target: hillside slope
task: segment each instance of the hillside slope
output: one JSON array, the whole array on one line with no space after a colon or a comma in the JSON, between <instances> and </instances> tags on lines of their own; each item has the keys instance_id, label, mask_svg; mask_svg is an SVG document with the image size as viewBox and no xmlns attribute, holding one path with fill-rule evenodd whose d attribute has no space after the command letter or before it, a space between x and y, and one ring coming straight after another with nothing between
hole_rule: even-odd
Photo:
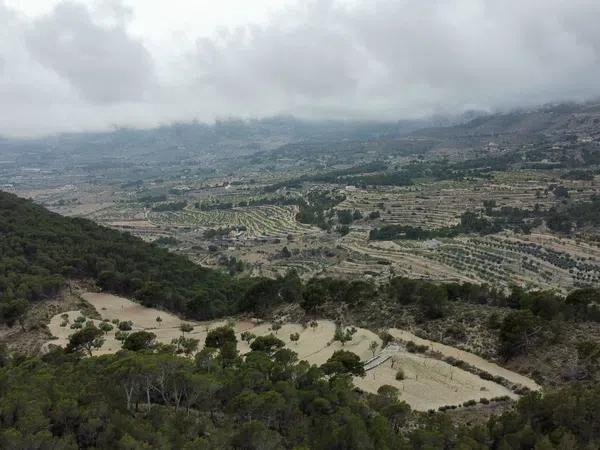
<instances>
[{"instance_id":1,"label":"hillside slope","mask_svg":"<svg viewBox=\"0 0 600 450\"><path fill-rule=\"evenodd\" d=\"M524 138L538 136L550 136L563 135L571 133L582 134L595 134L600 132L600 103L589 103L585 104L566 104L554 105L528 110L523 110L482 116L465 123L450 127L427 128L414 132L414 136L423 136L441 139L448 139L470 137L487 137L510 136Z\"/></svg>"},{"instance_id":2,"label":"hillside slope","mask_svg":"<svg viewBox=\"0 0 600 450\"><path fill-rule=\"evenodd\" d=\"M240 296L240 284L224 274L197 266L185 258L126 234L105 228L85 219L63 217L31 202L0 191L0 322L13 323L29 304L54 296L66 283L67 279L93 279L104 290L133 297L147 305L157 306L198 318L205 318L232 312Z\"/></svg>"}]
</instances>

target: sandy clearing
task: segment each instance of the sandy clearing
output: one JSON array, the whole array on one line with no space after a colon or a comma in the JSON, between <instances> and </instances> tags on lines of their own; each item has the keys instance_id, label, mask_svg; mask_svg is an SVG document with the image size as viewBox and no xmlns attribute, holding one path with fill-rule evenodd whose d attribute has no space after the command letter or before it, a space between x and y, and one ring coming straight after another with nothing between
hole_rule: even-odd
<instances>
[{"instance_id":1,"label":"sandy clearing","mask_svg":"<svg viewBox=\"0 0 600 450\"><path fill-rule=\"evenodd\" d=\"M336 327L333 322L325 320L319 320L316 328L309 327L305 328L297 324L285 324L276 333L272 331L270 323L264 323L247 330L258 336L264 336L272 333L287 344L286 346L297 353L300 360L305 360L312 364L320 365L327 361L335 351L341 349L354 352L364 360L374 356L368 348L372 340L377 342L380 347L382 342L379 337L369 330L357 328L352 340L343 345L339 342L332 342ZM238 348L242 354L251 350L246 342L239 342ZM296 342L292 342L289 336L293 333L299 333L300 339Z\"/></svg>"},{"instance_id":2,"label":"sandy clearing","mask_svg":"<svg viewBox=\"0 0 600 450\"><path fill-rule=\"evenodd\" d=\"M68 314L68 324L63 327L60 326L63 321L62 314L57 315L52 318L48 326L51 332L57 339L51 340L45 344L45 348L47 348L49 344L58 345L64 347L67 345L69 336L78 330L74 329L70 329L70 325L73 324L76 318L82 315L80 311L69 311L63 314ZM106 333L104 337L105 341L101 348L93 352L94 355L98 355L114 353L121 349L121 343L115 339L116 327L111 331ZM88 319L88 321L92 321L97 327L102 321L99 320Z\"/></svg>"},{"instance_id":3,"label":"sandy clearing","mask_svg":"<svg viewBox=\"0 0 600 450\"><path fill-rule=\"evenodd\" d=\"M393 328L388 331L393 337L402 341L412 341L419 345L427 345L432 350L440 353L445 356L449 356L465 362L477 368L485 371L495 376L499 376L511 382L525 386L532 390L539 390L542 388L536 382L529 378L504 368L492 362L486 360L472 353L453 347L433 341L421 338L407 331Z\"/></svg>"},{"instance_id":4,"label":"sandy clearing","mask_svg":"<svg viewBox=\"0 0 600 450\"><path fill-rule=\"evenodd\" d=\"M518 397L504 387L438 360L427 356L409 353L401 346L394 346L386 349L383 353L393 355L395 361L392 369L392 359L369 371L364 378L355 378L355 385L368 392L376 393L380 385L387 384L398 387L401 397L415 410L426 410L445 405L459 405L466 401L507 395L514 399ZM207 332L211 329L228 324L233 325L238 339L238 349L242 355L250 350L248 344L241 340L241 332L249 331L258 336L274 334L285 343L288 348L298 353L299 359L318 365L323 363L337 350L342 349L355 352L364 362L374 356L369 347L372 341L378 342L380 352L381 340L376 334L369 330L357 327L352 339L344 345L333 341L336 325L329 320L319 320L316 328L289 323L283 325L275 334L270 323L253 320L231 321L220 320L208 322L186 322L193 325L193 330L185 335L199 340L199 350L203 347ZM179 327L184 321L172 314L143 306L125 298L108 294L86 293L81 296L96 308L103 319L132 320L134 331L145 329L156 334L158 342L167 343L181 335ZM403 330L391 329L390 333L397 339L431 346L442 354L460 359L476 367L533 389L540 389L532 380L510 371L468 352L423 339ZM61 315L53 316L48 327L55 338L46 344L65 346L74 330L69 327L81 313L77 310L68 313L69 324L64 327L59 326L63 321ZM122 346L115 338L116 328L105 335L105 344L93 354L116 353ZM395 379L398 367L405 372L405 379L401 381ZM291 342L291 333L300 333L299 342ZM156 316L162 317L162 322L156 322ZM92 320L98 326L100 320Z\"/></svg>"},{"instance_id":5,"label":"sandy clearing","mask_svg":"<svg viewBox=\"0 0 600 450\"><path fill-rule=\"evenodd\" d=\"M82 298L92 305L104 319L126 321L133 321L132 331L148 330L156 334L156 341L165 344L169 344L182 334L179 327L185 322L193 326L193 331L186 333L186 337L192 337L199 340L201 350L209 330L227 324L225 320L206 322L185 321L168 312L146 307L129 299L109 294L89 292L82 294ZM61 345L67 342L68 336L74 332L67 326L66 328L60 327L60 315L53 318L48 326L52 334L64 340L49 342ZM108 334L104 345L97 352L102 354L114 352L121 348L120 342L114 339L115 330ZM248 322L237 322L235 328L240 332L249 327ZM76 310L74 319L80 313ZM160 322L156 321L157 317L161 318ZM97 326L99 321L93 321Z\"/></svg>"},{"instance_id":6,"label":"sandy clearing","mask_svg":"<svg viewBox=\"0 0 600 450\"><path fill-rule=\"evenodd\" d=\"M482 398L491 398L501 396L519 397L508 389L493 382L484 380L475 375L441 361L427 357L406 352L399 352L394 355L395 363L393 369L391 360L367 372L365 378L355 377L354 382L357 387L369 392L376 392L381 385L386 384L399 388L401 399L407 402L413 409L420 410L436 409L444 405L458 405L470 400L478 401ZM401 381L396 380L396 374L399 367L404 371L405 379Z\"/></svg>"},{"instance_id":7,"label":"sandy clearing","mask_svg":"<svg viewBox=\"0 0 600 450\"><path fill-rule=\"evenodd\" d=\"M131 320L139 327L150 329L159 328L170 328L179 326L183 321L176 316L170 313L152 308L148 308L138 303L132 301L128 299L110 294L88 292L81 295L82 298L93 306L102 317L110 320L117 319L122 321ZM163 320L160 323L156 321L157 316Z\"/></svg>"},{"instance_id":8,"label":"sandy clearing","mask_svg":"<svg viewBox=\"0 0 600 450\"><path fill-rule=\"evenodd\" d=\"M276 332L272 331L271 324L269 323L262 323L248 328L246 330L257 336L264 336L273 333L278 338L285 342L287 346L288 346L299 354L300 359L303 359L300 353L300 349L305 348L310 342L306 337L306 333L309 329L304 329L301 325L295 324L285 324ZM241 331L238 335L238 349L242 355L250 351L250 347L248 343L241 340ZM300 333L300 340L296 343L291 342L290 335L293 333ZM321 338L313 340L313 344L320 345Z\"/></svg>"},{"instance_id":9,"label":"sandy clearing","mask_svg":"<svg viewBox=\"0 0 600 450\"><path fill-rule=\"evenodd\" d=\"M298 324L284 324L276 333L272 329L272 324L267 322L259 324L255 321L247 320L232 322L238 341L238 349L242 355L250 351L249 344L241 339L242 332L249 331L259 337L273 333L291 349L297 353L300 359L306 360L312 364L323 364L336 350L343 349L354 352L365 360L372 356L369 345L373 340L381 346L380 338L369 330L358 328L352 340L342 345L338 342L332 342L336 326L332 321L318 320L318 326L305 328ZM199 340L199 351L204 347L204 342L209 330L229 324L225 320L202 322L184 321L172 314L143 306L128 299L109 294L93 293L86 293L81 296L94 306L103 319L125 321L129 320L133 322L132 331L147 330L156 334L156 341L167 344L182 334L179 328L182 323L188 323L193 326L193 330L185 335ZM63 320L60 315L53 316L48 326L52 335L58 338L49 342L61 346L66 345L69 336L77 330L69 328L76 318L81 315L81 311L70 311L69 316L69 324L65 327L59 326ZM102 354L118 351L120 343L113 338L117 327L106 335L106 343L95 353ZM291 333L297 333L301 336L298 342L292 342L290 338ZM155 317L161 317L162 322L157 322ZM91 320L97 325L102 321Z\"/></svg>"}]
</instances>

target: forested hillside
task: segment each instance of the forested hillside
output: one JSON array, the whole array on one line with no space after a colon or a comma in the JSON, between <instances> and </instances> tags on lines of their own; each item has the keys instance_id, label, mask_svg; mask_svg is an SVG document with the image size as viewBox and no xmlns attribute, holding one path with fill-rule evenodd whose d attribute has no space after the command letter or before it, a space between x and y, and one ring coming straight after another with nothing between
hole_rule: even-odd
<instances>
[{"instance_id":1,"label":"forested hillside","mask_svg":"<svg viewBox=\"0 0 600 450\"><path fill-rule=\"evenodd\" d=\"M264 339L242 358L233 349L233 331L217 329L207 337L207 348L192 360L170 354L167 349L141 349L136 352L121 351L117 355L87 358L58 349L42 358L9 357L0 349L0 449L234 449L238 450L321 449L371 450L394 449L500 449L570 450L599 448L600 432L597 410L600 392L597 387L589 388L579 385L546 395L530 394L524 397L513 411L492 418L482 426L456 426L445 413L412 413L407 405L399 400L396 387L382 386L377 395L365 395L353 389L350 375L358 370L343 350L320 368L298 361L295 352L281 348L281 341L274 337Z\"/></svg>"},{"instance_id":2,"label":"forested hillside","mask_svg":"<svg viewBox=\"0 0 600 450\"><path fill-rule=\"evenodd\" d=\"M0 320L10 323L16 319L29 304L55 295L68 279L92 279L105 290L135 298L147 305L152 305L187 314L192 317L207 318L215 315L233 312L240 296L241 285L220 272L203 268L179 256L127 234L105 228L85 219L61 217L34 203L0 191Z\"/></svg>"}]
</instances>

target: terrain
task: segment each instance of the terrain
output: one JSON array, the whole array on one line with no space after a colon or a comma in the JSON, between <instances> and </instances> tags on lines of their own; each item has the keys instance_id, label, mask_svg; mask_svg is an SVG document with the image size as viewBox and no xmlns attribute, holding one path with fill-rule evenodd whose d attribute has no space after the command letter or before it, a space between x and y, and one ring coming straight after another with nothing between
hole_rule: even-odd
<instances>
[{"instance_id":1,"label":"terrain","mask_svg":"<svg viewBox=\"0 0 600 450\"><path fill-rule=\"evenodd\" d=\"M0 147L8 162L1 167L6 189L36 201L61 214L85 218L162 245L202 265L255 276L277 276L293 269L306 279L317 275L350 277L361 274L381 280L397 275L444 281L468 281L509 287L515 283L533 289L557 288L563 290L596 285L600 279L597 245L597 218L587 218L585 223L576 222L575 210L585 208L598 193L600 115L596 104L550 106L535 110L480 117L451 127L412 129L398 125L322 125L291 122L224 124L193 134L194 126L155 131L162 137L155 141L152 134L118 133L96 136L93 142L128 143L121 151L123 156L101 153L118 165L92 167L69 157L69 167L53 146L19 155L23 160L10 162L10 146ZM247 154L216 152L221 156L192 164L178 153L163 151L155 169L150 167L152 158L139 159L138 148L147 148L148 141L159 143L178 138L201 144L233 134L239 139L266 135L287 136L272 148L258 147ZM459 224L467 211L497 224L493 231L470 230L450 236L435 232ZM384 240L371 238L370 232L397 226L432 231L409 239L401 232ZM39 155L51 158L57 166L34 167ZM189 152L203 158L204 150L188 148ZM86 149L85 156L93 159L97 152ZM240 127L236 135L229 127ZM57 142L67 150L63 138Z\"/></svg>"},{"instance_id":2,"label":"terrain","mask_svg":"<svg viewBox=\"0 0 600 450\"><path fill-rule=\"evenodd\" d=\"M596 410L600 362L600 109L596 104L575 104L456 119L440 127L430 121L405 123L307 123L293 119L179 125L153 130L129 130L0 143L0 300L0 448L76 448L128 448L323 448L497 449L596 448L600 440Z\"/></svg>"},{"instance_id":3,"label":"terrain","mask_svg":"<svg viewBox=\"0 0 600 450\"><path fill-rule=\"evenodd\" d=\"M298 354L298 358L317 365L323 364L338 350L346 350L355 353L364 361L373 361L365 377L355 377L354 382L357 387L375 394L382 385L391 385L398 388L403 398L413 409L425 411L447 405L459 406L468 401L478 401L482 398L518 397L509 388L484 379L436 358L408 352L403 345L387 345L384 349L379 335L359 327L350 341L342 343L334 339L336 324L330 321L315 321L314 325L287 323L278 328L271 323L247 319L230 322L238 340L237 348L243 355L250 351L249 343L243 341L242 334L248 332L258 336L266 336L273 333L284 342L286 347ZM168 313L152 308L147 308L129 300L108 294L82 293L82 298L93 306L99 318L86 320L98 326L103 321L132 322L132 332L143 330L155 334L156 342L168 344L182 335L181 325L187 323L193 328L183 334L189 338L196 339L201 343L197 351L201 351L209 331L228 324L226 321L196 322L184 321ZM425 341L405 331L393 329L389 333L400 342L412 342L429 347L432 352L439 352L444 356L451 356L500 377L517 386L538 390L539 386L530 379L490 363L467 352ZM83 314L77 310L54 315L48 325L52 338L45 346L56 345L66 347L73 330L70 326ZM118 327L104 334L104 343L94 351L95 355L118 352L122 345L115 337ZM397 380L394 366L403 368L405 376L404 380ZM292 342L289 337L298 332L298 340ZM378 345L372 350L368 347L374 342Z\"/></svg>"}]
</instances>

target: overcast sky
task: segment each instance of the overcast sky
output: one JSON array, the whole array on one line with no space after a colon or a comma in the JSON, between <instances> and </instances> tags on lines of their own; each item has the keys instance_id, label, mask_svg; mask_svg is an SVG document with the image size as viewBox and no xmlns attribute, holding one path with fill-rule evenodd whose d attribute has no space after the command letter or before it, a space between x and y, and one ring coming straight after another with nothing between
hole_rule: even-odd
<instances>
[{"instance_id":1,"label":"overcast sky","mask_svg":"<svg viewBox=\"0 0 600 450\"><path fill-rule=\"evenodd\" d=\"M475 109L499 110L565 100L586 100L600 98L600 0L142 0L0 0L0 135L30 136L66 131L107 129L116 126L149 126L187 120L209 121L222 116L260 117L282 114L313 118L403 119Z\"/></svg>"}]
</instances>

